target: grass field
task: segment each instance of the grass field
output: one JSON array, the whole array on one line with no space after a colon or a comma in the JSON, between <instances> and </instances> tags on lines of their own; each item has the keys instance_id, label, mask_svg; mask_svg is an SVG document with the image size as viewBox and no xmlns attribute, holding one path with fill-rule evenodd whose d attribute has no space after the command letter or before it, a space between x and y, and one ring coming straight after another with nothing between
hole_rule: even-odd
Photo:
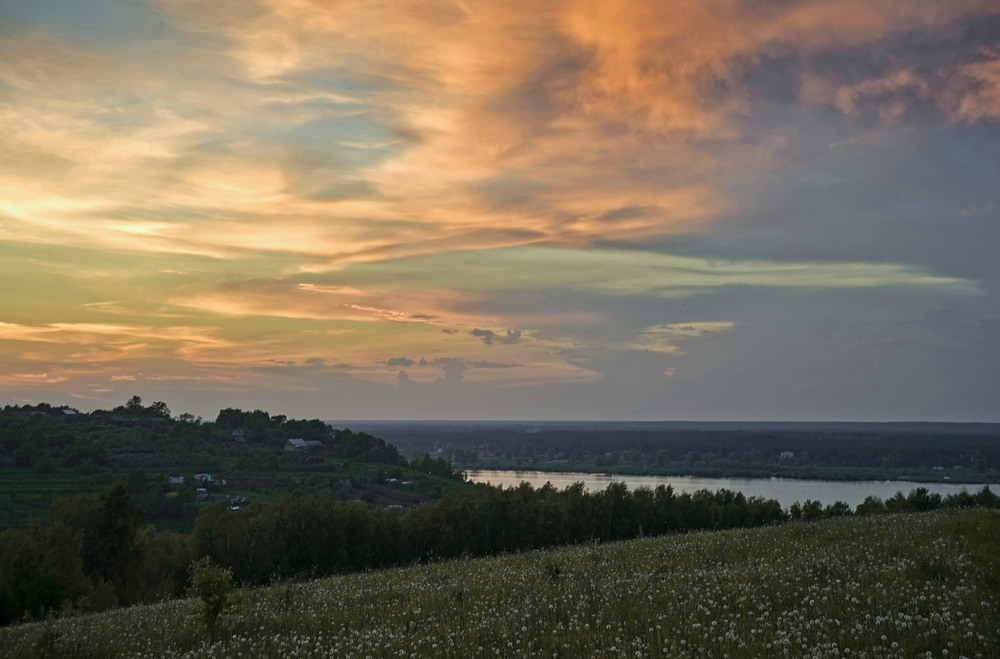
<instances>
[{"instance_id":1,"label":"grass field","mask_svg":"<svg viewBox=\"0 0 1000 659\"><path fill-rule=\"evenodd\" d=\"M24 527L31 520L40 518L55 497L73 497L79 494L96 494L106 489L113 480L113 476L104 474L82 475L75 471L63 470L56 470L51 473L39 474L30 469L9 467L0 467L0 529L11 527Z\"/></svg>"},{"instance_id":2,"label":"grass field","mask_svg":"<svg viewBox=\"0 0 1000 659\"><path fill-rule=\"evenodd\" d=\"M0 657L277 657L812 657L998 657L1000 634L1000 512L969 510L792 523L778 527L654 538L371 572L233 593L213 638L206 630L199 613L200 601L186 600L0 628Z\"/></svg>"}]
</instances>

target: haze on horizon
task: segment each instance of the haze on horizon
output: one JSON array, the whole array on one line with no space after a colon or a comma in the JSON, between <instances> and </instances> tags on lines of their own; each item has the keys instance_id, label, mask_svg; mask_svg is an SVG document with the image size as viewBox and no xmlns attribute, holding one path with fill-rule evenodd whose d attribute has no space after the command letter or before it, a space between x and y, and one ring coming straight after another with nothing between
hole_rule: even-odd
<instances>
[{"instance_id":1,"label":"haze on horizon","mask_svg":"<svg viewBox=\"0 0 1000 659\"><path fill-rule=\"evenodd\" d=\"M211 419L224 407L258 408L299 417L374 419L1000 420L996 383L1000 354L1000 6L995 1L785 0L476 1L164 0L0 0L0 404L48 401L89 409L116 406L135 394Z\"/></svg>"}]
</instances>

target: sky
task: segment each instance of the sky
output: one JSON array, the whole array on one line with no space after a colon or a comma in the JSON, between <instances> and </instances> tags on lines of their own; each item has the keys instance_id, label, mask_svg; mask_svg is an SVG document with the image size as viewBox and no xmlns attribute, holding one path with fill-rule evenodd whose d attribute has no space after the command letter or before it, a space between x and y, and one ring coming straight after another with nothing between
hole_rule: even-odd
<instances>
[{"instance_id":1,"label":"sky","mask_svg":"<svg viewBox=\"0 0 1000 659\"><path fill-rule=\"evenodd\" d=\"M321 419L888 420L1000 421L1000 5L994 0L587 0L0 0L0 404L48 402L88 410L119 405L134 395L212 420L226 406Z\"/></svg>"}]
</instances>

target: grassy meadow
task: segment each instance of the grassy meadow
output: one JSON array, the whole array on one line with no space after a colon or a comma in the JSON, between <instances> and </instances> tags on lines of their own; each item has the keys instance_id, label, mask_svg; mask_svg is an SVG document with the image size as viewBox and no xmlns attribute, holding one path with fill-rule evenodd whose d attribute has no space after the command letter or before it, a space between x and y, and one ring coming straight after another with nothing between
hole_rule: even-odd
<instances>
[{"instance_id":1,"label":"grassy meadow","mask_svg":"<svg viewBox=\"0 0 1000 659\"><path fill-rule=\"evenodd\" d=\"M877 657L998 657L1000 644L1000 512L976 509L834 519L764 528L650 538L383 570L250 590L234 589L211 634L205 626L201 600L186 599L0 628L0 657L573 657L797 657L826 656Z\"/></svg>"}]
</instances>

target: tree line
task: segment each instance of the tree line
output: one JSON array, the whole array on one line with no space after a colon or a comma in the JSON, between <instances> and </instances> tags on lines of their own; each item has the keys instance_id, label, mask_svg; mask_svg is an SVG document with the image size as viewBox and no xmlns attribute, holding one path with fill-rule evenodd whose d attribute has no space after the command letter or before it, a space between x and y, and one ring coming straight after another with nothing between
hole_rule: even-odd
<instances>
[{"instance_id":1,"label":"tree line","mask_svg":"<svg viewBox=\"0 0 1000 659\"><path fill-rule=\"evenodd\" d=\"M825 506L813 500L783 510L778 502L727 490L676 493L670 486L629 490L623 483L612 483L604 491L590 492L580 482L560 491L548 484L537 489L526 483L506 488L478 484L472 490L451 492L439 500L405 512L369 508L365 503L340 501L324 496L290 497L274 503L256 501L244 510L227 510L214 503L201 508L191 535L143 527L144 509L132 501L127 485L119 482L100 495L55 500L44 519L26 528L0 531L0 624L62 612L90 611L183 595L192 561L200 558L231 571L237 583L255 585L429 561L536 549L581 542L622 540L647 535L758 526L855 514L859 515L975 506L1000 507L1000 498L986 488L975 494L963 493L942 498L922 488L883 501L872 496L854 510L842 502Z\"/></svg>"},{"instance_id":2,"label":"tree line","mask_svg":"<svg viewBox=\"0 0 1000 659\"><path fill-rule=\"evenodd\" d=\"M535 425L523 422L481 423L472 425L423 423L399 424L374 422L365 427L410 454L439 449L466 469L490 469L537 468L552 471L594 471L637 474L678 474L714 477L792 477L842 480L893 479L925 480L988 483L1000 473L1000 424L950 423L772 423L544 423Z\"/></svg>"}]
</instances>

